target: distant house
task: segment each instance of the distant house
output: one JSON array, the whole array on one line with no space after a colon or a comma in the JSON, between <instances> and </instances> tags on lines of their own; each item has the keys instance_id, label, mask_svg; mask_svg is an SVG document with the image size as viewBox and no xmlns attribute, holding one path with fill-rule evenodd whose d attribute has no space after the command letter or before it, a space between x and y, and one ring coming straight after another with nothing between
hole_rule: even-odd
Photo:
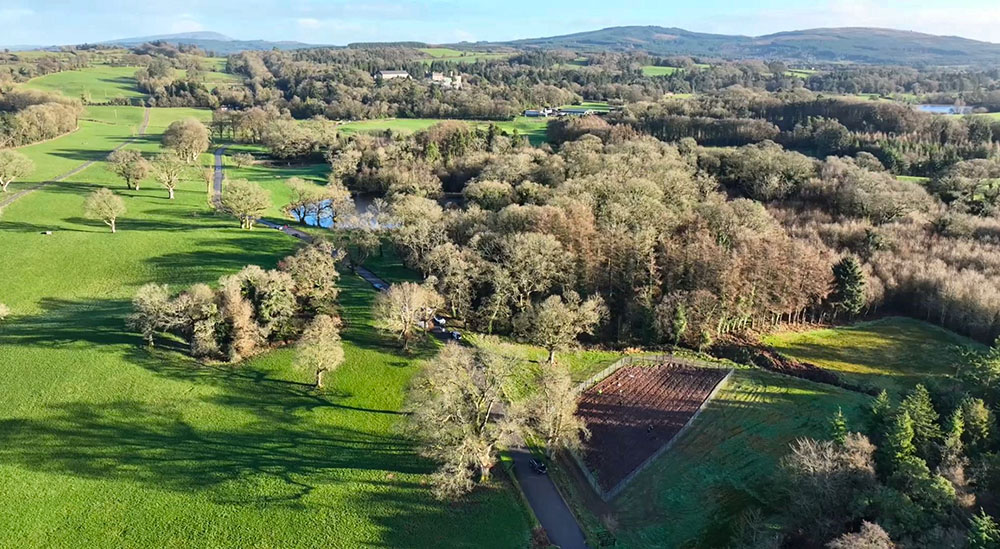
<instances>
[{"instance_id":1,"label":"distant house","mask_svg":"<svg viewBox=\"0 0 1000 549\"><path fill-rule=\"evenodd\" d=\"M592 109L582 108L564 108L559 110L559 114L564 115L578 116L594 114L596 111Z\"/></svg>"},{"instance_id":2,"label":"distant house","mask_svg":"<svg viewBox=\"0 0 1000 549\"><path fill-rule=\"evenodd\" d=\"M439 85L443 87L454 89L460 89L462 86L462 76L453 74L449 75L446 75L442 72L432 72L428 78L430 83Z\"/></svg>"},{"instance_id":3,"label":"distant house","mask_svg":"<svg viewBox=\"0 0 1000 549\"><path fill-rule=\"evenodd\" d=\"M555 109L547 108L540 109L529 109L524 111L523 115L526 117L544 117L553 116L557 113Z\"/></svg>"},{"instance_id":4,"label":"distant house","mask_svg":"<svg viewBox=\"0 0 1000 549\"><path fill-rule=\"evenodd\" d=\"M389 80L400 78L407 79L411 78L408 72L400 70L382 70L377 73L377 78L384 81Z\"/></svg>"}]
</instances>

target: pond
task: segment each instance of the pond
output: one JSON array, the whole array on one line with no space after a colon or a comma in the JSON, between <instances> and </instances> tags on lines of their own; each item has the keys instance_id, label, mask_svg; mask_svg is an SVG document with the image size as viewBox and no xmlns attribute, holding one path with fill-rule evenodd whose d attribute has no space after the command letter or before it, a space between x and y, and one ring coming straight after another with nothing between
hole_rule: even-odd
<instances>
[{"instance_id":1,"label":"pond","mask_svg":"<svg viewBox=\"0 0 1000 549\"><path fill-rule=\"evenodd\" d=\"M961 106L938 104L921 104L919 105L915 105L915 109L919 111L935 114L958 115L972 114L973 108L968 106Z\"/></svg>"}]
</instances>

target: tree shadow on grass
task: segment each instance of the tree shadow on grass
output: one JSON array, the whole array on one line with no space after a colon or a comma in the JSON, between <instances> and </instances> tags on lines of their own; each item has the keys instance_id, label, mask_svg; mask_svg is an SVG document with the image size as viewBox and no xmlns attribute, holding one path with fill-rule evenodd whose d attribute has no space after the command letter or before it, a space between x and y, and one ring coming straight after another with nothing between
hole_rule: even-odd
<instances>
[{"instance_id":1,"label":"tree shadow on grass","mask_svg":"<svg viewBox=\"0 0 1000 549\"><path fill-rule=\"evenodd\" d=\"M17 317L14 321L6 323L0 334L0 344L57 347L90 343L102 345L133 344L140 340L137 336L126 331L125 320L131 309L129 300L78 301L50 298L44 298L37 303L42 310L41 314Z\"/></svg>"}]
</instances>

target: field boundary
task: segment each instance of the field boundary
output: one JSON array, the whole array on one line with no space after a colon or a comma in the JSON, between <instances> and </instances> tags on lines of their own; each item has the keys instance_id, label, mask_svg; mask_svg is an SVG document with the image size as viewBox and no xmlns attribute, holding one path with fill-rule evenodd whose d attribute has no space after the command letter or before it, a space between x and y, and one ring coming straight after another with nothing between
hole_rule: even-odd
<instances>
[{"instance_id":1,"label":"field boundary","mask_svg":"<svg viewBox=\"0 0 1000 549\"><path fill-rule=\"evenodd\" d=\"M626 356L575 387L577 394L581 394L613 374L625 366L646 363L653 365L675 364L698 368L706 368L727 371L723 378L717 383L695 412L688 419L679 431L615 485L605 491L587 465L581 454L576 450L570 448L569 453L595 493L605 502L609 502L619 495L629 483L652 463L671 449L676 442L689 430L701 413L729 380L735 368L698 360L692 360L666 354L658 355Z\"/></svg>"},{"instance_id":2,"label":"field boundary","mask_svg":"<svg viewBox=\"0 0 1000 549\"><path fill-rule=\"evenodd\" d=\"M100 160L95 159L86 162L60 175L20 191L0 202L0 207L4 207L8 206L24 196L29 194L52 183L61 181L79 173L90 167ZM130 138L108 152L110 153L119 150L133 143L140 137L144 136L148 126L150 114L150 108L145 106L143 120L137 131L137 135Z\"/></svg>"}]
</instances>

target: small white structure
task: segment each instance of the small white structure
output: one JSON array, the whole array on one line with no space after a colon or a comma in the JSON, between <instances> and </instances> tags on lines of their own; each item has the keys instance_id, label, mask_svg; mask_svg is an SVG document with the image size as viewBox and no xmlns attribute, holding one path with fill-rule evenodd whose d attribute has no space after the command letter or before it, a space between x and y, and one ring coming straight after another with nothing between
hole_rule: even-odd
<instances>
[{"instance_id":1,"label":"small white structure","mask_svg":"<svg viewBox=\"0 0 1000 549\"><path fill-rule=\"evenodd\" d=\"M462 76L453 73L450 75L446 75L442 72L432 72L427 80L432 84L436 84L446 88L459 89L462 87Z\"/></svg>"},{"instance_id":2,"label":"small white structure","mask_svg":"<svg viewBox=\"0 0 1000 549\"><path fill-rule=\"evenodd\" d=\"M410 79L411 77L408 72L400 70L382 70L377 73L377 78L384 81L389 80L400 78L406 79Z\"/></svg>"}]
</instances>

